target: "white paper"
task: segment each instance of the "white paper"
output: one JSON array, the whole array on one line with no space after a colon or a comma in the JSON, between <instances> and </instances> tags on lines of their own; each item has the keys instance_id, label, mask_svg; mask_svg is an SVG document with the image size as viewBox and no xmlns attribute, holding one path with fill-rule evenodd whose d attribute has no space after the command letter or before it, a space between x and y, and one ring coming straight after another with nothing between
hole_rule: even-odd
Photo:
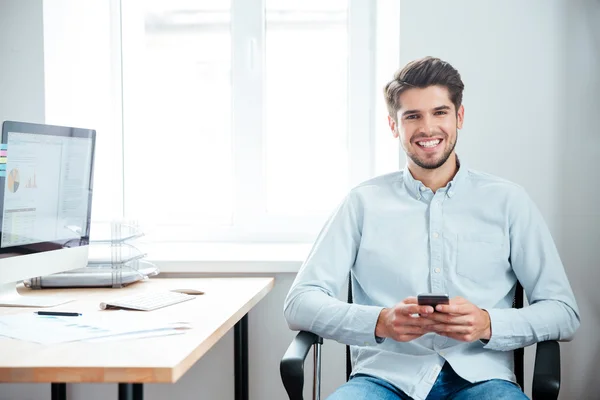
<instances>
[{"instance_id":1,"label":"white paper","mask_svg":"<svg viewBox=\"0 0 600 400\"><path fill-rule=\"evenodd\" d=\"M164 329L162 330L153 331L137 332L127 333L118 335L89 339L83 340L91 343L97 343L113 341L130 340L164 336L179 335L183 334L187 331L179 329Z\"/></svg>"},{"instance_id":2,"label":"white paper","mask_svg":"<svg viewBox=\"0 0 600 400\"><path fill-rule=\"evenodd\" d=\"M117 336L137 333L149 335L151 333L172 333L173 329L180 332L192 327L186 323L174 323L157 322L147 319L136 319L122 313L116 313L110 317L97 314L89 316L68 317L60 316L42 316L32 313L13 314L0 317L0 335L21 340L45 344L52 344Z\"/></svg>"}]
</instances>

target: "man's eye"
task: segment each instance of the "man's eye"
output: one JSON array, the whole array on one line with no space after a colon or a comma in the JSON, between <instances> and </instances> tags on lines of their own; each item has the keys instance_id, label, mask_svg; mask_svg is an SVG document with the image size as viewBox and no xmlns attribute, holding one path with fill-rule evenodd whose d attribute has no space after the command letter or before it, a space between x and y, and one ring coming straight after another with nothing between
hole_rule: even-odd
<instances>
[{"instance_id":1,"label":"man's eye","mask_svg":"<svg viewBox=\"0 0 600 400\"><path fill-rule=\"evenodd\" d=\"M417 117L417 115L409 115L404 119L416 119Z\"/></svg>"},{"instance_id":2,"label":"man's eye","mask_svg":"<svg viewBox=\"0 0 600 400\"><path fill-rule=\"evenodd\" d=\"M445 111L438 111L434 114L437 115L445 115L448 113Z\"/></svg>"}]
</instances>

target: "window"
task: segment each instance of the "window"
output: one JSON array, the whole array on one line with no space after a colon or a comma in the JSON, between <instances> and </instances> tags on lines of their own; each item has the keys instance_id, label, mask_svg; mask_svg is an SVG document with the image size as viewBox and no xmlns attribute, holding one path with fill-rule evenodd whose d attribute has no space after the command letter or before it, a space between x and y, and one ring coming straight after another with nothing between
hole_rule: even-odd
<instances>
[{"instance_id":1,"label":"window","mask_svg":"<svg viewBox=\"0 0 600 400\"><path fill-rule=\"evenodd\" d=\"M388 131L381 89L398 65L399 7L397 1L341 0L156 0L141 2L121 2L123 109L123 216L140 220L152 241L311 241L325 220L350 187L376 174L397 168L397 145Z\"/></svg>"},{"instance_id":2,"label":"window","mask_svg":"<svg viewBox=\"0 0 600 400\"><path fill-rule=\"evenodd\" d=\"M348 5L346 0L328 1L304 1L266 0L266 64L265 69L266 91L264 161L266 192L266 210L268 214L308 216L332 210L347 190L349 181L348 168L347 125L348 109Z\"/></svg>"},{"instance_id":3,"label":"window","mask_svg":"<svg viewBox=\"0 0 600 400\"><path fill-rule=\"evenodd\" d=\"M163 1L139 2L140 9L128 10L131 17L123 21L124 39L128 39L127 34L134 35L129 52L123 54L124 70L132 74L124 76L124 119L126 123L124 133L125 171L125 213L142 221L151 221L158 224L183 224L197 221L207 225L230 223L233 209L233 171L231 123L231 56L230 1ZM126 26L130 22L136 31Z\"/></svg>"}]
</instances>

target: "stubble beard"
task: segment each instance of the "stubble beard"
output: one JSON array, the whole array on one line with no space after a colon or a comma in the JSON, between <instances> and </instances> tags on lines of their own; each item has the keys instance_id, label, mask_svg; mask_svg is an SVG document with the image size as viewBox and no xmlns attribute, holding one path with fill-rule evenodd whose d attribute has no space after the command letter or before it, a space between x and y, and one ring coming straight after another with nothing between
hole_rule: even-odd
<instances>
[{"instance_id":1,"label":"stubble beard","mask_svg":"<svg viewBox=\"0 0 600 400\"><path fill-rule=\"evenodd\" d=\"M438 160L427 161L419 158L416 154L406 151L407 156L418 166L424 169L432 170L440 167L445 164L454 150L457 140L458 136L456 134L456 140L453 142L451 142L451 146L446 150ZM447 141L448 136L446 135L443 142ZM418 146L418 145L415 139L415 145Z\"/></svg>"}]
</instances>

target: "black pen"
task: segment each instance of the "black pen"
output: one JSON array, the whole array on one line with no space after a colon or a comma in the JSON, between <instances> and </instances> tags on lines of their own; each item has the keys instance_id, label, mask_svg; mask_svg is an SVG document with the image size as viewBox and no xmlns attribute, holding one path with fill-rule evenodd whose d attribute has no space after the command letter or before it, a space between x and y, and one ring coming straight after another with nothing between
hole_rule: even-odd
<instances>
[{"instance_id":1,"label":"black pen","mask_svg":"<svg viewBox=\"0 0 600 400\"><path fill-rule=\"evenodd\" d=\"M71 312L63 312L45 311L37 311L36 314L44 316L79 316L83 315L81 313Z\"/></svg>"}]
</instances>

